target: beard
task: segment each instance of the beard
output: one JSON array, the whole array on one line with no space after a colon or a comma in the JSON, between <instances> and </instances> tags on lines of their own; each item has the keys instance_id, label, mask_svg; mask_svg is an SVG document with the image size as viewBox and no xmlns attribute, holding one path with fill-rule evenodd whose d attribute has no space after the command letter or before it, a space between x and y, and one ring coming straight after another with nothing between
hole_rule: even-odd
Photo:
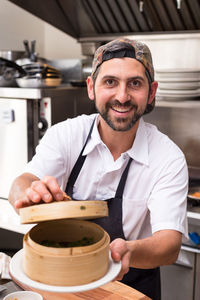
<instances>
[{"instance_id":1,"label":"beard","mask_svg":"<svg viewBox=\"0 0 200 300\"><path fill-rule=\"evenodd\" d=\"M95 101L95 106L97 111L105 121L113 130L118 131L127 131L131 129L136 123L144 114L146 107L142 109L139 110L137 105L132 103L131 101L128 101L123 104L122 104L117 100L115 100L111 102L107 102L105 106L105 107L100 109L97 105L96 101L96 97L95 96L94 103ZM112 119L110 115L109 114L110 109L114 109L114 107L127 109L132 109L133 113L132 117L121 117Z\"/></svg>"}]
</instances>

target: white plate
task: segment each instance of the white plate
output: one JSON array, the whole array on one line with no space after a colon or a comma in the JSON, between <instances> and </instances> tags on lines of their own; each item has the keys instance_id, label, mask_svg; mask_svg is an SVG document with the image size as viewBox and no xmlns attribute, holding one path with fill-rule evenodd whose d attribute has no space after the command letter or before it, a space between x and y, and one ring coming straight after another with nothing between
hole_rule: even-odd
<instances>
[{"instance_id":1,"label":"white plate","mask_svg":"<svg viewBox=\"0 0 200 300\"><path fill-rule=\"evenodd\" d=\"M121 262L116 263L112 260L110 254L109 257L109 267L108 271L106 275L100 279L94 282L78 286L54 286L45 284L32 280L24 273L23 266L23 260L24 250L22 249L16 253L12 258L10 264L10 274L14 281L16 280L17 281L29 287L35 288L35 289L47 291L51 292L64 293L70 293L81 292L97 288L108 283L114 279L119 273L121 269Z\"/></svg>"},{"instance_id":2,"label":"white plate","mask_svg":"<svg viewBox=\"0 0 200 300\"><path fill-rule=\"evenodd\" d=\"M200 81L200 77L186 77L182 78L177 76L178 77L166 77L158 75L155 75L155 80L159 82L178 82L182 83L187 82L198 82Z\"/></svg>"},{"instance_id":3,"label":"white plate","mask_svg":"<svg viewBox=\"0 0 200 300\"><path fill-rule=\"evenodd\" d=\"M182 74L185 73L183 74L188 73L199 73L200 75L200 69L198 68L169 68L165 69L156 69L155 71L156 73L167 74L165 73L169 74L178 73Z\"/></svg>"},{"instance_id":4,"label":"white plate","mask_svg":"<svg viewBox=\"0 0 200 300\"><path fill-rule=\"evenodd\" d=\"M200 96L200 89L190 90L178 90L162 89L158 88L157 91L157 96L159 93L159 96L176 96L174 97L179 96L177 97L186 96L188 97L193 96L197 97Z\"/></svg>"},{"instance_id":5,"label":"white plate","mask_svg":"<svg viewBox=\"0 0 200 300\"><path fill-rule=\"evenodd\" d=\"M190 82L177 82L179 83L175 82L159 82L159 88L160 90L164 89L165 91L165 89L170 90L168 89L173 90L189 90L194 89L194 90L199 88L200 86L200 81L196 82L192 82L194 81Z\"/></svg>"},{"instance_id":6,"label":"white plate","mask_svg":"<svg viewBox=\"0 0 200 300\"><path fill-rule=\"evenodd\" d=\"M173 96L173 97L169 95L164 95L166 96L160 95L156 95L156 100L161 101L165 101L169 102L170 101L174 102L187 101L193 101L200 100L200 96L196 97L189 96L191 97L185 96Z\"/></svg>"},{"instance_id":7,"label":"white plate","mask_svg":"<svg viewBox=\"0 0 200 300\"><path fill-rule=\"evenodd\" d=\"M155 77L158 78L158 77L164 79L170 78L173 79L181 79L185 81L185 78L195 79L200 79L200 69L164 69L162 70L156 70L155 73Z\"/></svg>"}]
</instances>

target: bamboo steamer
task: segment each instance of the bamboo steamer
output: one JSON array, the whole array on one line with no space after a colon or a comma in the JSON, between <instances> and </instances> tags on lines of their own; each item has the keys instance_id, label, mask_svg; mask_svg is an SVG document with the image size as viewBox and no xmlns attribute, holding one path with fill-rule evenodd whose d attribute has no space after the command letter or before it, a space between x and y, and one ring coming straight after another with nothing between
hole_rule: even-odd
<instances>
[{"instance_id":1,"label":"bamboo steamer","mask_svg":"<svg viewBox=\"0 0 200 300\"><path fill-rule=\"evenodd\" d=\"M36 225L24 236L23 245L24 250L23 265L26 275L33 280L46 284L58 286L72 286L86 284L97 280L104 276L107 273L109 265L109 250L110 238L107 232L97 224L85 220L69 218L70 219L59 219L59 216L57 220L48 221L44 221ZM60 248L43 246L41 242L45 240L49 240L57 242L74 242L85 237L93 238L93 244L86 246ZM77 201L67 201L70 202L79 202ZM81 213L80 214L79 218L82 218ZM88 201L84 201L86 205ZM46 204L48 209L48 204Z\"/></svg>"},{"instance_id":2,"label":"bamboo steamer","mask_svg":"<svg viewBox=\"0 0 200 300\"><path fill-rule=\"evenodd\" d=\"M67 200L69 201L53 202L46 204L42 204L34 205L20 209L20 222L23 224L33 223L37 223L43 221L59 219L71 218L88 219L93 219L105 216L108 216L108 209L106 201L93 200L85 201L81 201Z\"/></svg>"}]
</instances>

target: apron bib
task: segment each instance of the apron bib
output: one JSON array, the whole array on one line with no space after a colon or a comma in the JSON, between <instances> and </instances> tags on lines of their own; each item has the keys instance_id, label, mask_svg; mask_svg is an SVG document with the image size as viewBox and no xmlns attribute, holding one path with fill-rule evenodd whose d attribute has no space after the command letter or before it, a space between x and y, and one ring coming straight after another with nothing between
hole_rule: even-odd
<instances>
[{"instance_id":1,"label":"apron bib","mask_svg":"<svg viewBox=\"0 0 200 300\"><path fill-rule=\"evenodd\" d=\"M123 230L122 217L122 208L123 194L130 165L132 161L130 157L128 163L122 175L118 186L116 192L115 197L106 200L108 205L109 215L108 217L99 218L94 220L90 220L101 226L110 236L111 241L117 238L121 238L126 240ZM124 276L121 282L143 293L149 297L153 300L161 300L160 274L160 268L148 269L140 269L131 267L128 273L124 275ZM73 197L73 187L86 158L87 157L82 155L86 145L91 135L95 120L94 120L91 127L85 143L69 177L67 185L65 192L74 200Z\"/></svg>"}]
</instances>

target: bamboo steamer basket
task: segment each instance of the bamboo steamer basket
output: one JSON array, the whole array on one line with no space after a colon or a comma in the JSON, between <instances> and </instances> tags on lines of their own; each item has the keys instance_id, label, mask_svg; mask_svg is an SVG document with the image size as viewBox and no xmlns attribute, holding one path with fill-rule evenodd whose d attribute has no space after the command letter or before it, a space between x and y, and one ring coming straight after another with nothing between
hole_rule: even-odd
<instances>
[{"instance_id":1,"label":"bamboo steamer basket","mask_svg":"<svg viewBox=\"0 0 200 300\"><path fill-rule=\"evenodd\" d=\"M42 204L34 205L20 209L20 222L23 224L33 223L37 223L43 221L59 219L71 218L86 219L93 219L108 216L108 210L107 203L104 201L93 200L87 201L83 201L79 200L77 201L71 200L69 201L53 202L46 204Z\"/></svg>"},{"instance_id":2,"label":"bamboo steamer basket","mask_svg":"<svg viewBox=\"0 0 200 300\"><path fill-rule=\"evenodd\" d=\"M74 218L59 219L59 214L57 210L57 220L50 220L41 222L41 215L33 218L31 214L27 218L27 211L28 207L20 210L22 222L30 223L30 219L40 219L40 223L36 225L24 236L23 245L24 250L23 265L25 274L33 280L46 284L58 286L73 286L86 284L97 280L103 277L107 273L109 265L109 250L110 238L107 232L103 230L103 228L96 224L82 219L83 217L81 208L79 216L77 216L77 201L66 201L69 202L75 202L75 210L76 219ZM60 248L44 246L40 243L45 240L49 240L57 242L74 242L85 237L93 238L93 243L87 246L71 247L64 247ZM46 209L54 207L53 203L45 204L34 205L32 209L37 206L37 213L40 211L38 206L42 205L46 205ZM102 211L96 214L96 209L93 213L90 211L91 215L102 216ZM83 201L86 208L87 204L91 207L91 201ZM63 202L59 202L61 203L62 218L63 216ZM103 204L104 214L107 214L105 208L105 204ZM22 211L26 209L26 214ZM96 202L103 202L101 201L93 201Z\"/></svg>"}]
</instances>

